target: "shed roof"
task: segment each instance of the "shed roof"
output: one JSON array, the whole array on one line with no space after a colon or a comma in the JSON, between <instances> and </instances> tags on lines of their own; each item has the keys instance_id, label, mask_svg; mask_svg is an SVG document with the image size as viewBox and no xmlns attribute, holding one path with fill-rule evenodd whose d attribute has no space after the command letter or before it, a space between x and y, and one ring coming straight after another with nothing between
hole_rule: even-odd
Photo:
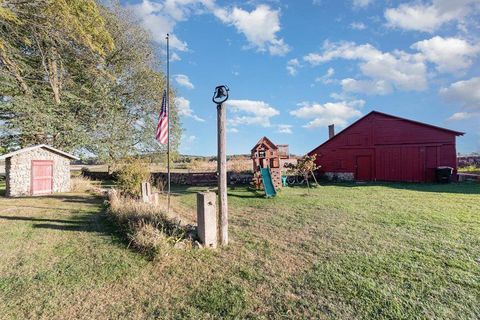
<instances>
[{"instance_id":1,"label":"shed roof","mask_svg":"<svg viewBox=\"0 0 480 320\"><path fill-rule=\"evenodd\" d=\"M417 121L396 116L388 114L373 110L350 125L341 131L330 139L327 140L306 154L310 154L327 143L336 138L340 135L344 133L347 129L353 126L368 117L375 114L381 115L387 117L404 121L428 127L442 131L445 131L453 134L457 136L460 136L466 134L463 132L456 131L449 129Z\"/></svg>"},{"instance_id":2,"label":"shed roof","mask_svg":"<svg viewBox=\"0 0 480 320\"><path fill-rule=\"evenodd\" d=\"M65 157L68 158L75 160L79 160L79 158L73 155L52 147L45 144L40 144L42 145L37 145L29 147L23 148L19 150L5 154L0 156L0 160L4 160L13 156L16 155L41 148L46 149Z\"/></svg>"}]
</instances>

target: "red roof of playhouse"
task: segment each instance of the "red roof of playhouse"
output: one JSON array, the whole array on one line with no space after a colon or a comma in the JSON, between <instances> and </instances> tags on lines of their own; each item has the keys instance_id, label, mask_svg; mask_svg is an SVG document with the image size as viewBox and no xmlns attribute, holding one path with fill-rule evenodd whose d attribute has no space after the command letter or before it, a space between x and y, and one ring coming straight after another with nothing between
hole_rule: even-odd
<instances>
[{"instance_id":1,"label":"red roof of playhouse","mask_svg":"<svg viewBox=\"0 0 480 320\"><path fill-rule=\"evenodd\" d=\"M269 144L272 149L278 149L277 145L276 145L269 139L265 136L259 140L251 150L252 151L259 145L263 143Z\"/></svg>"}]
</instances>

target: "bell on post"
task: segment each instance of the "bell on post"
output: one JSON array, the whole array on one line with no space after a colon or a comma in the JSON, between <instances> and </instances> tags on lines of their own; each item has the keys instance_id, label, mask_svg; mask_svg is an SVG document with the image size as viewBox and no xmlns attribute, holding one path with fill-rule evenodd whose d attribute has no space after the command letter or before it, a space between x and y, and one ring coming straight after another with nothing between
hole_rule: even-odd
<instances>
[{"instance_id":1,"label":"bell on post","mask_svg":"<svg viewBox=\"0 0 480 320\"><path fill-rule=\"evenodd\" d=\"M224 102L228 99L228 92L229 90L227 86L221 85L222 86L217 86L215 89L214 97L212 99L214 103L219 104L220 104Z\"/></svg>"}]
</instances>

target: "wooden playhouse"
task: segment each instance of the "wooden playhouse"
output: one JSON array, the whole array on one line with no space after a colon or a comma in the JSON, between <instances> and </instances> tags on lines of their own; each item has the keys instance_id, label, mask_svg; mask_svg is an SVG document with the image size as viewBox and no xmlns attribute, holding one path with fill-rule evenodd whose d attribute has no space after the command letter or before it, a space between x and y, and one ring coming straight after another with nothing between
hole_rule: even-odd
<instances>
[{"instance_id":1,"label":"wooden playhouse","mask_svg":"<svg viewBox=\"0 0 480 320\"><path fill-rule=\"evenodd\" d=\"M270 169L272 181L275 189L280 189L282 186L282 171L281 160L289 158L288 145L275 145L271 140L266 137L262 137L251 150L251 157L253 164L253 170L254 174L253 183L257 188L262 188L263 185L260 173L260 169L269 167Z\"/></svg>"}]
</instances>

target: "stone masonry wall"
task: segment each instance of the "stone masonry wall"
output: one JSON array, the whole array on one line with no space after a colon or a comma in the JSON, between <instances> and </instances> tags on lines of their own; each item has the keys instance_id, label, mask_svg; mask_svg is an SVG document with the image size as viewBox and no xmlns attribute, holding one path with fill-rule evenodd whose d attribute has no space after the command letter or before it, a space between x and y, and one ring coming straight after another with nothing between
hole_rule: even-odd
<instances>
[{"instance_id":1,"label":"stone masonry wall","mask_svg":"<svg viewBox=\"0 0 480 320\"><path fill-rule=\"evenodd\" d=\"M326 176L328 180L333 181L353 181L354 179L354 173L350 172L325 172L325 176Z\"/></svg>"},{"instance_id":2,"label":"stone masonry wall","mask_svg":"<svg viewBox=\"0 0 480 320\"><path fill-rule=\"evenodd\" d=\"M6 163L6 173L7 187L6 192L8 196L16 197L17 196L29 196L31 191L31 169L32 160L53 160L53 192L66 192L70 191L70 160L65 157L44 149L36 149L31 151L18 154L11 157Z\"/></svg>"}]
</instances>

